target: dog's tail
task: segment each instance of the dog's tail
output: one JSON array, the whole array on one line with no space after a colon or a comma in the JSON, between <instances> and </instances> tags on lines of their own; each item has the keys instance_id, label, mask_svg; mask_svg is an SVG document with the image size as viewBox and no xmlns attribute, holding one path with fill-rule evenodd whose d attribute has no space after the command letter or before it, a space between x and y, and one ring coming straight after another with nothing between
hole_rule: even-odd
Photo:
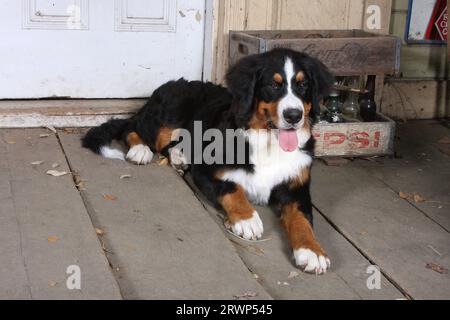
<instances>
[{"instance_id":1,"label":"dog's tail","mask_svg":"<svg viewBox=\"0 0 450 320\"><path fill-rule=\"evenodd\" d=\"M129 119L113 119L97 127L90 129L87 133L82 139L82 146L91 150L96 153L101 155L107 158L114 159L125 160L125 154L120 150L112 148L108 145L114 140L120 140L122 137L124 132L127 128L130 121Z\"/></svg>"}]
</instances>

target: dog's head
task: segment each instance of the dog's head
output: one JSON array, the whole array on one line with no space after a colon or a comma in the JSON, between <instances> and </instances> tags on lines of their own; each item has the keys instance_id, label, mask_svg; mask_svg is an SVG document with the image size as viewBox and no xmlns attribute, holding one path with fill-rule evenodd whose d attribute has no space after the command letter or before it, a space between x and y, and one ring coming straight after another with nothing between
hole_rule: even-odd
<instances>
[{"instance_id":1,"label":"dog's head","mask_svg":"<svg viewBox=\"0 0 450 320\"><path fill-rule=\"evenodd\" d=\"M310 136L310 118L319 111L319 104L322 98L328 94L331 87L333 77L327 69L320 61L305 54L287 49L276 49L263 54L249 56L242 59L230 68L226 78L228 88L233 97L232 109L237 127L249 129L279 129L280 145L289 152L293 147L292 143L298 140L297 135L302 131Z\"/></svg>"}]
</instances>

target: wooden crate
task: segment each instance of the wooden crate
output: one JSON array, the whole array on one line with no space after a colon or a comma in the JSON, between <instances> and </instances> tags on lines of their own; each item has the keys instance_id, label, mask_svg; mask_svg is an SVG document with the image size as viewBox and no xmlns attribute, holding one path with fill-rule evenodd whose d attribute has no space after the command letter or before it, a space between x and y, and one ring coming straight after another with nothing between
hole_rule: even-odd
<instances>
[{"instance_id":1,"label":"wooden crate","mask_svg":"<svg viewBox=\"0 0 450 320\"><path fill-rule=\"evenodd\" d=\"M372 75L384 76L386 74L394 75L398 74L400 66L400 54L401 42L398 37L393 36L373 34L362 30L292 30L288 31L230 31L230 43L229 60L231 65L247 55L267 52L274 48L282 47L304 52L322 61L335 76ZM346 156L350 157L393 154L393 145L395 130L395 122L383 115L378 114L376 122L331 123L315 125L313 132L316 139L315 155L319 157L330 156Z\"/></svg>"},{"instance_id":2,"label":"wooden crate","mask_svg":"<svg viewBox=\"0 0 450 320\"><path fill-rule=\"evenodd\" d=\"M229 58L231 66L242 57L252 54L262 53L278 47L282 47L304 52L322 61L334 75L344 76L368 74L398 74L400 66L400 56L401 40L397 37L393 36L373 34L362 30L290 30L288 31L230 31L230 38Z\"/></svg>"},{"instance_id":3,"label":"wooden crate","mask_svg":"<svg viewBox=\"0 0 450 320\"><path fill-rule=\"evenodd\" d=\"M313 135L316 141L315 150L316 157L343 156L354 157L380 155L388 155L393 154L394 150L395 122L383 115L378 114L376 122L329 123L327 124L316 124L313 129Z\"/></svg>"}]
</instances>

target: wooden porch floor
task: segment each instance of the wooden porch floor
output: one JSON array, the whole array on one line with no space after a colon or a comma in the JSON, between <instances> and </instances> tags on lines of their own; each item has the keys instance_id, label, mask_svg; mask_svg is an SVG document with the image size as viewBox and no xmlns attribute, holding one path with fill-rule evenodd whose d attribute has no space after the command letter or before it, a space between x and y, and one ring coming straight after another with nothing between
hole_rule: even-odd
<instances>
[{"instance_id":1,"label":"wooden porch floor","mask_svg":"<svg viewBox=\"0 0 450 320\"><path fill-rule=\"evenodd\" d=\"M44 129L0 129L0 299L243 299L450 299L450 134L448 123L436 121L412 121L398 127L396 143L397 156L354 160L340 166L328 166L320 161L315 161L312 184L316 234L332 259L332 268L325 276L305 275L295 268L278 220L268 208L259 208L265 227L264 240L259 242L242 241L227 232L218 213L193 189L169 167L154 163L145 167L137 167L125 162L103 159L81 148L79 141L82 130L59 130L56 134ZM75 264L81 269L81 290L68 290L66 268ZM367 284L371 264L381 269L381 289L369 289ZM65 171L72 174L56 177L46 174L48 170Z\"/></svg>"}]
</instances>

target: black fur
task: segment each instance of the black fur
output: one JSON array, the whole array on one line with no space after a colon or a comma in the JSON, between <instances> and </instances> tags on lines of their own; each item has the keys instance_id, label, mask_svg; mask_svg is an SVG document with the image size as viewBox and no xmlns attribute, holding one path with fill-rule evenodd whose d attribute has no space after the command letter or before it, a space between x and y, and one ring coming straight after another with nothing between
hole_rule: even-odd
<instances>
[{"instance_id":1,"label":"black fur","mask_svg":"<svg viewBox=\"0 0 450 320\"><path fill-rule=\"evenodd\" d=\"M279 100L286 92L285 84L274 89L273 82L274 73L284 73L283 68L287 57L292 60L296 69L304 72L305 79L297 83L294 89L295 95L301 98L304 102L311 103L313 110L317 112L321 99L329 93L333 78L323 64L305 54L286 49L277 49L267 53L246 57L230 68L226 78L228 89L214 84L195 81L189 82L183 79L166 83L155 91L146 104L136 115L127 120L112 120L96 128L91 129L83 139L83 146L98 153L101 147L108 144L115 139L124 139L129 132L135 131L148 146L155 152L155 143L161 127L188 129L193 134L193 121L202 121L203 131L212 128L223 131L229 129L248 128L250 120L256 111L256 101L270 102ZM215 176L219 170L241 168L249 172L253 171L253 165L248 162L248 148L246 148L246 163L233 165L221 164L208 165L204 163L191 165L191 171L195 183L216 206L220 207L219 198L236 190L236 183L218 180ZM301 187L290 188L287 183L276 186L272 191L270 203L280 205L296 202L312 224L312 207L308 180ZM312 137L303 149L312 153L314 144ZM167 152L167 146L162 152ZM313 118L314 112L309 113ZM203 144L202 150L207 145Z\"/></svg>"},{"instance_id":2,"label":"black fur","mask_svg":"<svg viewBox=\"0 0 450 320\"><path fill-rule=\"evenodd\" d=\"M312 118L320 112L319 104L322 99L328 95L331 88L333 78L329 71L320 61L302 53L287 49L274 49L264 54L248 56L238 61L235 65L231 67L226 77L228 87L233 97L232 109L235 114L236 124L239 127L245 127L254 113L255 104L254 99L269 101L275 101L285 93L284 89L274 93L269 86L273 83L273 73L282 71L287 57L293 61L295 67L305 73L306 77L303 87L298 88L296 93L306 102L312 104L313 111L310 115Z\"/></svg>"},{"instance_id":3,"label":"black fur","mask_svg":"<svg viewBox=\"0 0 450 320\"><path fill-rule=\"evenodd\" d=\"M101 125L101 126L90 129L86 136L82 138L82 147L90 149L96 153L99 153L102 146L108 145L114 140L121 140L124 130L131 121L129 120L117 119L113 119Z\"/></svg>"}]
</instances>

